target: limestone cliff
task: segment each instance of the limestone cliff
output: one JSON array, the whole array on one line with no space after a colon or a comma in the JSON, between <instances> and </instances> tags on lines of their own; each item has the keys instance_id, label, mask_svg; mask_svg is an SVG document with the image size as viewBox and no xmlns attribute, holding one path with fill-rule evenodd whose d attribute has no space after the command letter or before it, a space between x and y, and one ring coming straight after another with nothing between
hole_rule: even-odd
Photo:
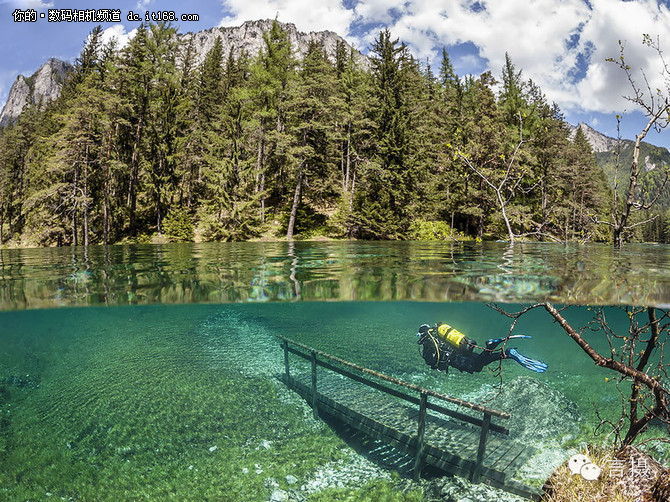
<instances>
[{"instance_id":1,"label":"limestone cliff","mask_svg":"<svg viewBox=\"0 0 670 502\"><path fill-rule=\"evenodd\" d=\"M10 89L7 101L0 114L0 127L13 122L20 114L26 104L36 104L41 106L54 99L60 94L60 90L66 74L72 68L69 63L52 58L42 65L34 74L27 78L20 74Z\"/></svg>"},{"instance_id":2,"label":"limestone cliff","mask_svg":"<svg viewBox=\"0 0 670 502\"><path fill-rule=\"evenodd\" d=\"M50 59L30 77L18 76L11 89L6 103L0 114L0 126L13 122L19 115L27 103L46 103L59 95L64 76L72 68L71 64L55 59ZM237 57L243 49L252 57L258 54L264 46L263 33L269 31L272 25L272 20L248 21L237 27L216 27L196 33L179 34L180 42L187 43L193 39L197 63L201 62L212 47L217 37L222 37L223 52L226 57L231 52ZM296 57L300 59L306 54L310 41L318 41L322 43L329 58L334 61L337 42L341 41L346 43L343 38L331 31L326 31L305 33L298 31L295 25L290 23L280 23L287 32ZM356 58L363 67L368 67L367 58L356 50Z\"/></svg>"},{"instance_id":3,"label":"limestone cliff","mask_svg":"<svg viewBox=\"0 0 670 502\"><path fill-rule=\"evenodd\" d=\"M571 130L570 138L573 139L577 129L581 129L584 135L595 153L613 151L617 145L617 139L609 137L597 131L583 122L581 122L576 126L570 126Z\"/></svg>"},{"instance_id":4,"label":"limestone cliff","mask_svg":"<svg viewBox=\"0 0 670 502\"><path fill-rule=\"evenodd\" d=\"M193 40L198 62L202 61L207 53L213 46L217 37L221 37L224 55L227 56L232 49L233 56L238 56L243 49L252 57L257 55L264 46L263 33L268 32L271 28L273 20L262 20L248 21L237 27L216 27L196 33L189 33L179 36L182 42L186 43ZM301 59L306 54L310 41L318 41L323 45L329 58L334 62L336 46L338 41L344 42L349 47L345 40L334 32L328 31L312 32L306 33L298 31L295 25L291 23L279 23L288 34L296 58ZM367 68L367 58L356 50L356 56L360 64Z\"/></svg>"}]
</instances>

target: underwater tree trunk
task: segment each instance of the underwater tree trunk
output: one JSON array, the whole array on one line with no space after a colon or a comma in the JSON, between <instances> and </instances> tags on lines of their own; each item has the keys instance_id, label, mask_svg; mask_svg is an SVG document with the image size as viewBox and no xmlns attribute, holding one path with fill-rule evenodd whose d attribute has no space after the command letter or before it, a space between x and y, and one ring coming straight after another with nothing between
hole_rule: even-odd
<instances>
[{"instance_id":1,"label":"underwater tree trunk","mask_svg":"<svg viewBox=\"0 0 670 502\"><path fill-rule=\"evenodd\" d=\"M644 372L650 357L656 346L660 333L661 328L655 314L655 310L652 306L647 309L650 322L649 325L651 333L650 339L646 341L646 345L641 358L635 367L623 363L611 357L607 358L600 354L584 340L581 334L574 330L567 321L551 303L543 303L544 307L565 331L598 366L609 368L632 380L632 391L630 399L629 428L623 440L622 447L629 446L654 418L662 418L669 419L669 409L668 392L660 381ZM654 406L645 408L644 414L639 418L638 414L639 390L641 385L648 388L654 399Z\"/></svg>"}]
</instances>

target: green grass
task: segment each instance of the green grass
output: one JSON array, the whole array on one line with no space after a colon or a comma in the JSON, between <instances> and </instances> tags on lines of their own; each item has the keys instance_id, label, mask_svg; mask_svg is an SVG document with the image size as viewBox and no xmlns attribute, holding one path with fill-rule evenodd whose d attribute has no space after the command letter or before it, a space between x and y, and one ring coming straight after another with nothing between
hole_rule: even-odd
<instances>
[{"instance_id":1,"label":"green grass","mask_svg":"<svg viewBox=\"0 0 670 502\"><path fill-rule=\"evenodd\" d=\"M322 464L342 458L343 442L325 427L316 431L307 423L301 410L278 401L276 388L271 382L228 375L225 380L208 375L197 378L187 374L176 375L176 383L155 382L126 397L125 405L117 399L106 399L103 393L85 400L87 406L68 408L57 420L54 414L45 419L18 414L6 438L9 447L2 457L2 470L0 474L0 498L7 500L43 499L46 493L82 501L122 500L262 500L269 495L264 481L271 477L281 482L289 473L301 480Z\"/></svg>"},{"instance_id":2,"label":"green grass","mask_svg":"<svg viewBox=\"0 0 670 502\"><path fill-rule=\"evenodd\" d=\"M339 488L330 488L317 493L313 495L309 498L310 502L423 502L425 499L422 490L418 489L406 491L398 491L393 481L384 480L370 482L365 486L357 489Z\"/></svg>"},{"instance_id":3,"label":"green grass","mask_svg":"<svg viewBox=\"0 0 670 502\"><path fill-rule=\"evenodd\" d=\"M267 485L268 478L276 479L282 489L289 489L285 476L294 475L302 484L319 466L348 457L347 445L323 423L313 421L301 401L268 376L249 377L233 369L213 365L184 329L179 318L158 322L162 312L128 311L128 326L116 317L115 336L106 336L101 327L110 320L100 311L99 318L79 319L82 332L68 338L68 352L40 354L44 373L40 387L33 389L9 388L0 401L0 410L5 414L0 430L0 500L14 501L71 499L77 501L200 501L207 500L244 501L267 500L272 490ZM156 321L163 331L158 339L155 330L148 327ZM123 335L126 328L133 336Z\"/></svg>"}]
</instances>

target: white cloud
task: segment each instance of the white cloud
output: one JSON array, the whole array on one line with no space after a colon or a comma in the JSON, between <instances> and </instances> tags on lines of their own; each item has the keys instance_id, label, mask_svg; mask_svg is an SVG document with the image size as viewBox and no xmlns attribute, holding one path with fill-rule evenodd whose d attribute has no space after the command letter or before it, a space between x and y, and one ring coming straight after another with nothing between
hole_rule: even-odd
<instances>
[{"instance_id":1,"label":"white cloud","mask_svg":"<svg viewBox=\"0 0 670 502\"><path fill-rule=\"evenodd\" d=\"M54 6L53 2L47 2L40 0L10 0L6 1L0 1L0 4L6 4L12 7L24 10L27 9L44 10L48 8L53 8Z\"/></svg>"},{"instance_id":2,"label":"white cloud","mask_svg":"<svg viewBox=\"0 0 670 502\"><path fill-rule=\"evenodd\" d=\"M613 64L606 61L609 57L619 58L619 39L624 43L626 63L633 68L633 75L638 84L643 84L642 70L649 80L652 87L664 87L660 73L661 69L658 54L642 44L643 32L655 36L667 37L670 24L670 12L667 7L657 5L656 1L624 2L610 2L606 0L593 0L594 16L584 28L583 39L591 41L595 48L586 77L577 85L578 97L582 106L588 106L588 101L592 100L595 109L606 112L620 111L624 108L634 106L621 99L622 94L630 94L631 90L624 73ZM670 40L661 38L661 43L668 50Z\"/></svg>"},{"instance_id":3,"label":"white cloud","mask_svg":"<svg viewBox=\"0 0 670 502\"><path fill-rule=\"evenodd\" d=\"M659 79L658 55L641 44L643 32L669 38L660 41L670 50L670 10L655 0L618 1L608 0L510 0L404 0L361 0L348 10L340 0L223 0L224 8L233 14L223 20L222 25L240 25L244 20L277 17L281 21L292 22L302 31L331 29L360 47L367 47L377 36L380 28L389 27L392 34L408 44L413 54L422 61L429 59L435 69L439 64L439 52L442 47L471 42L478 49L481 60L467 55L456 60L463 65L470 57L481 66L482 60L495 75L499 75L507 52L526 78L532 78L542 89L550 101L556 101L562 108L609 113L632 107L620 98L630 90L625 75L614 64L604 61L609 57L618 57L618 40L626 40L626 59L633 68L643 68L654 86L663 84ZM360 32L361 26L365 26L368 31Z\"/></svg>"},{"instance_id":4,"label":"white cloud","mask_svg":"<svg viewBox=\"0 0 670 502\"><path fill-rule=\"evenodd\" d=\"M340 0L325 0L317 2L310 0L226 0L223 5L234 14L222 20L220 26L237 26L248 20L277 18L281 22L293 22L300 31L315 31L330 30L344 36L349 32L349 28L355 17L353 11L345 9Z\"/></svg>"},{"instance_id":5,"label":"white cloud","mask_svg":"<svg viewBox=\"0 0 670 502\"><path fill-rule=\"evenodd\" d=\"M354 10L356 17L363 19L370 20L383 25L388 25L394 20L390 10L395 9L396 12L401 12L404 6L403 4L392 0L367 0L357 4Z\"/></svg>"},{"instance_id":6,"label":"white cloud","mask_svg":"<svg viewBox=\"0 0 670 502\"><path fill-rule=\"evenodd\" d=\"M430 43L435 47L469 41L479 47L479 55L487 61L490 69L498 76L503 65L505 52L509 53L517 67L523 69L525 78L531 78L540 85L550 100L555 100L564 108L576 108L605 112L619 111L628 105L620 97L630 90L624 74L614 64L606 62L606 58L618 55L618 39L627 40L626 56L630 66L644 68L647 76L654 75L654 86L663 84L658 79L658 55L641 45L642 33L665 35L670 24L670 14L666 7L657 5L656 0L643 0L636 2L613 2L609 0L591 0L591 9L581 0L548 0L487 2L485 10L478 12L471 10L466 2L413 0L406 9L407 15L401 17L392 28L393 33L407 41L421 59L436 54ZM589 64L584 77L576 82L570 76L579 70L578 63L582 57ZM573 37L580 36L577 43Z\"/></svg>"},{"instance_id":7,"label":"white cloud","mask_svg":"<svg viewBox=\"0 0 670 502\"><path fill-rule=\"evenodd\" d=\"M125 27L121 24L116 24L102 31L101 37L102 45L106 44L112 39L116 39L117 45L117 49L121 49L127 45L129 41L133 38L137 30L135 29L131 30L130 32L126 32Z\"/></svg>"}]
</instances>

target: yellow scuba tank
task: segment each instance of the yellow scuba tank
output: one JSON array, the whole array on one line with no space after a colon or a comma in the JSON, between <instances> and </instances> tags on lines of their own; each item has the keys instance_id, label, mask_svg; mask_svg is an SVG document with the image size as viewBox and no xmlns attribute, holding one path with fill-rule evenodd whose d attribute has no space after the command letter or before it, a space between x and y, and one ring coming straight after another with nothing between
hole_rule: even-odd
<instances>
[{"instance_id":1,"label":"yellow scuba tank","mask_svg":"<svg viewBox=\"0 0 670 502\"><path fill-rule=\"evenodd\" d=\"M468 344L468 340L464 334L452 327L447 324L439 324L437 328L437 333L440 339L448 343L456 348L460 350L465 350Z\"/></svg>"}]
</instances>

